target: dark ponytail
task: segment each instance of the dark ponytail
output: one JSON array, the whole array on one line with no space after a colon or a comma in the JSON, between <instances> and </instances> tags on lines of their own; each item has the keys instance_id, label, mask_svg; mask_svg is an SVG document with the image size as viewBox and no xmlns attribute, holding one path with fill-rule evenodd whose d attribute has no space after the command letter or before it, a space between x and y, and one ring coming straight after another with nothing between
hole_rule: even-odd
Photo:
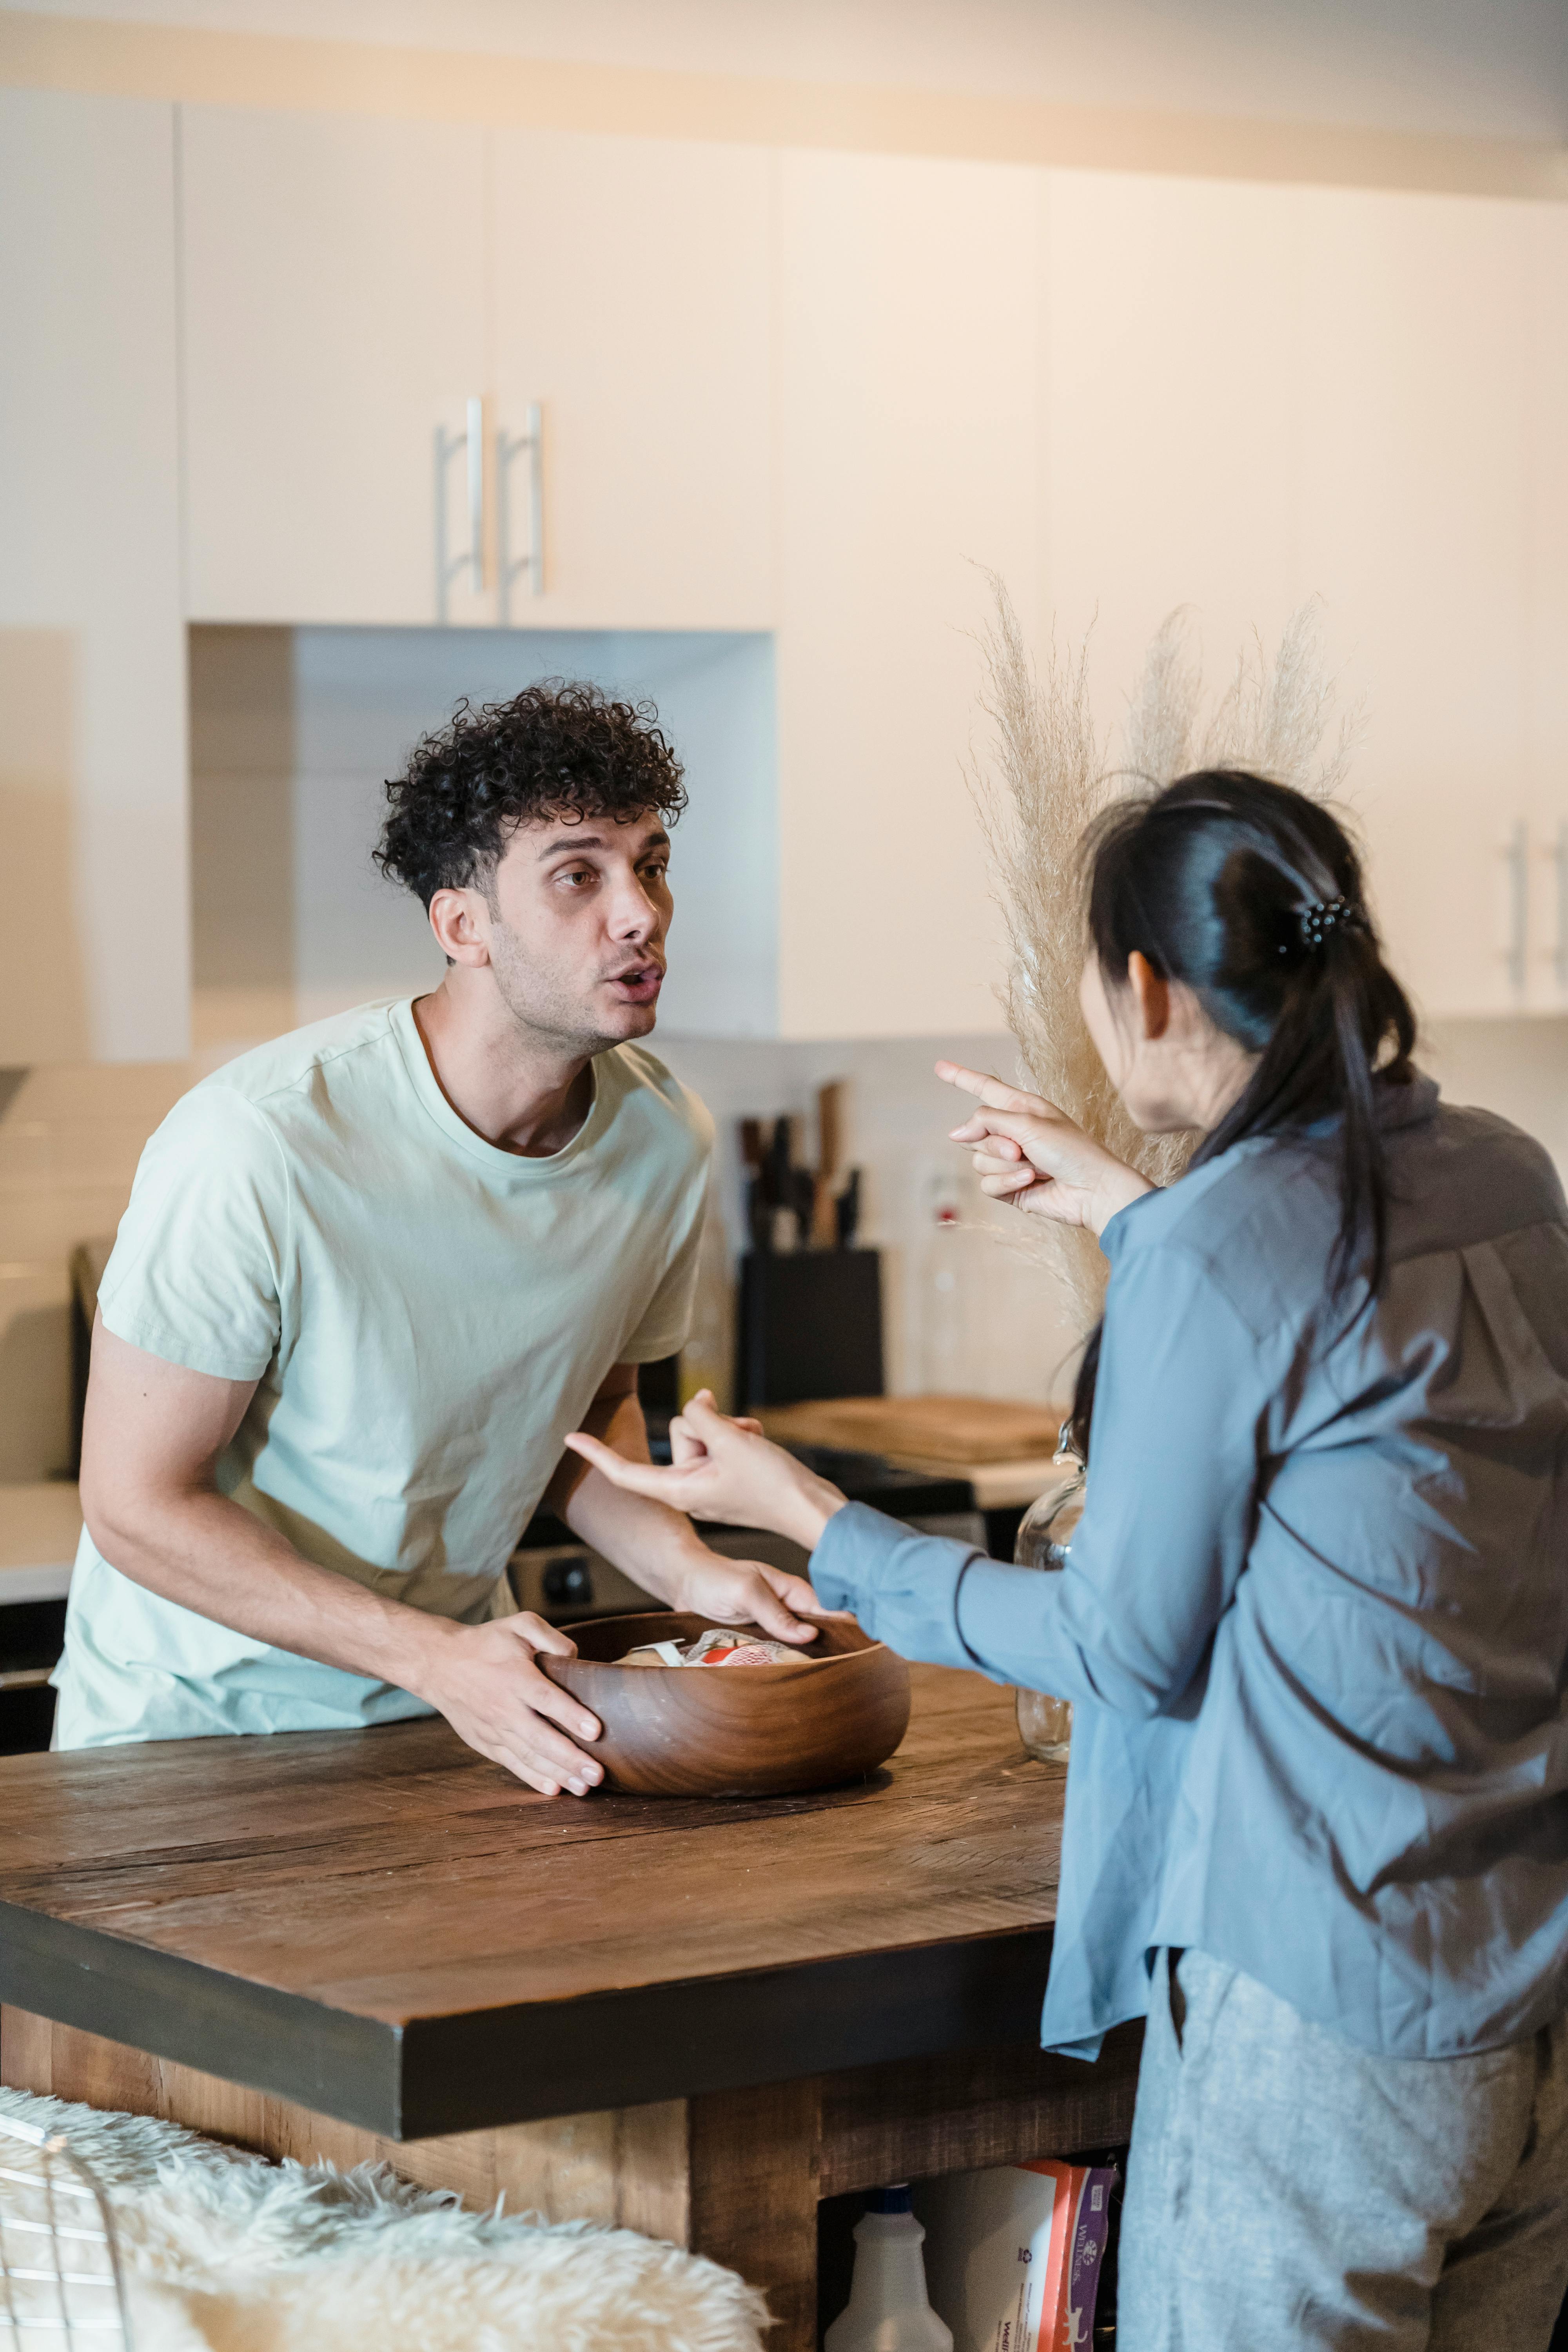
<instances>
[{"instance_id":1,"label":"dark ponytail","mask_svg":"<svg viewBox=\"0 0 1568 2352\"><path fill-rule=\"evenodd\" d=\"M1245 1090L1194 1156L1195 1167L1246 1138L1299 1129L1331 1117L1338 1121L1340 1222L1327 1272L1329 1297L1338 1299L1363 1276L1368 1301L1381 1290L1386 1273L1388 1188L1375 1090L1410 1078L1415 1022L1404 991L1385 965L1363 899L1360 862L1346 832L1323 805L1281 784L1246 772L1219 770L1187 775L1151 799L1121 803L1106 814L1086 840L1088 943L1110 986L1125 982L1131 953L1140 951L1159 977L1188 985L1216 1026L1259 1057ZM1097 1327L1086 1349L1074 1402L1073 1436L1086 1456L1101 1334Z\"/></svg>"}]
</instances>

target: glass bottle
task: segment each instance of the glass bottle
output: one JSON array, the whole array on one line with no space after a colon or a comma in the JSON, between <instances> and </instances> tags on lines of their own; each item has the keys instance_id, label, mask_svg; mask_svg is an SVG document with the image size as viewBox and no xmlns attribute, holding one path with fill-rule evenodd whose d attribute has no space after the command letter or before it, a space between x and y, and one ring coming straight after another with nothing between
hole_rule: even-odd
<instances>
[{"instance_id":1,"label":"glass bottle","mask_svg":"<svg viewBox=\"0 0 1568 2352\"><path fill-rule=\"evenodd\" d=\"M1052 1572L1063 1569L1084 1507L1087 1470L1063 1426L1057 1460L1076 1465L1070 1475L1038 1496L1020 1523L1015 1549L1015 1561L1019 1565ZM1043 1761L1066 1762L1069 1750L1072 1712L1071 1703L1046 1693L1019 1688L1016 1695L1017 1725L1026 1752Z\"/></svg>"}]
</instances>

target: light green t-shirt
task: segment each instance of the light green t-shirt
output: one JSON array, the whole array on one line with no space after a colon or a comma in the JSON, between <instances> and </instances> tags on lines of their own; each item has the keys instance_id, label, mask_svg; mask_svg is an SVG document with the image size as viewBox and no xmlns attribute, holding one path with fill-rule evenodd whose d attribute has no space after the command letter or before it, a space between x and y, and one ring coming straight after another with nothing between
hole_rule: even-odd
<instances>
[{"instance_id":1,"label":"light green t-shirt","mask_svg":"<svg viewBox=\"0 0 1568 2352\"><path fill-rule=\"evenodd\" d=\"M218 1070L181 1100L147 1144L99 1294L104 1325L126 1342L198 1371L259 1383L238 1432L216 1467L219 1489L277 1528L309 1559L416 1608L469 1622L510 1611L504 1566L574 1429L611 1366L665 1358L684 1342L695 1278L712 1128L704 1109L648 1052L626 1045L595 1059L593 1107L579 1134L556 1156L529 1159L496 1148L470 1130L444 1099L406 1001L376 1003L289 1035ZM110 1567L84 1532L71 1587L56 1736L60 1748L215 1734L358 1727L429 1711L408 1694L254 1641L155 1595Z\"/></svg>"}]
</instances>

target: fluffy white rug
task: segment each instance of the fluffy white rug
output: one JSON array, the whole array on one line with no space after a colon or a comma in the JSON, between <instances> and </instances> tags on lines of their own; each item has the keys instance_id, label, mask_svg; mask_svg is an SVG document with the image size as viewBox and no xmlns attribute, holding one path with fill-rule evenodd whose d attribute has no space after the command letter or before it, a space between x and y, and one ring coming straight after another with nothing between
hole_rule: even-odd
<instances>
[{"instance_id":1,"label":"fluffy white rug","mask_svg":"<svg viewBox=\"0 0 1568 2352\"><path fill-rule=\"evenodd\" d=\"M768 2317L762 2296L713 2262L626 2231L466 2210L452 2195L416 2189L381 2166L343 2174L329 2164L266 2163L160 2121L0 2089L0 2114L63 2133L109 2196L127 2271L136 2352L760 2352ZM0 2137L0 2165L31 2173L39 2162L21 2142ZM57 2352L52 2331L28 2328L29 2352ZM37 2192L0 2180L0 2210Z\"/></svg>"}]
</instances>

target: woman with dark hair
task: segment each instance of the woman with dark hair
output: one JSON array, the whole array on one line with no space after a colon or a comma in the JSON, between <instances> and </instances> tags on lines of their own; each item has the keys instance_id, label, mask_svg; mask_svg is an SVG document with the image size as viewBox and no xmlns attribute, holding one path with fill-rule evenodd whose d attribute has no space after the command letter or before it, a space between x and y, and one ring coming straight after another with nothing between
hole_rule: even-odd
<instances>
[{"instance_id":1,"label":"woman with dark hair","mask_svg":"<svg viewBox=\"0 0 1568 2352\"><path fill-rule=\"evenodd\" d=\"M910 1656L969 1667L1075 1702L1061 1888L1043 2040L1089 2054L1119 2019L1148 2013L1128 2191L1120 2323L1128 2352L1306 2346L1543 2352L1568 2279L1568 1215L1546 1153L1493 1116L1448 1107L1412 1066L1413 1014L1379 952L1351 842L1325 808L1261 777L1215 771L1117 809L1089 841L1084 1014L1110 1076L1140 1129L1201 1133L1187 1174L1161 1192L1040 1100L947 1064L940 1073L977 1097L958 1135L993 1196L1095 1231L1111 1265L1105 1315L1084 1356L1074 1421L1090 1465L1085 1510L1061 1575L1011 1568L878 1517L701 1401L678 1423L674 1467L653 1473L575 1440L606 1473L701 1516L774 1528L807 1547L816 1593Z\"/></svg>"}]
</instances>

